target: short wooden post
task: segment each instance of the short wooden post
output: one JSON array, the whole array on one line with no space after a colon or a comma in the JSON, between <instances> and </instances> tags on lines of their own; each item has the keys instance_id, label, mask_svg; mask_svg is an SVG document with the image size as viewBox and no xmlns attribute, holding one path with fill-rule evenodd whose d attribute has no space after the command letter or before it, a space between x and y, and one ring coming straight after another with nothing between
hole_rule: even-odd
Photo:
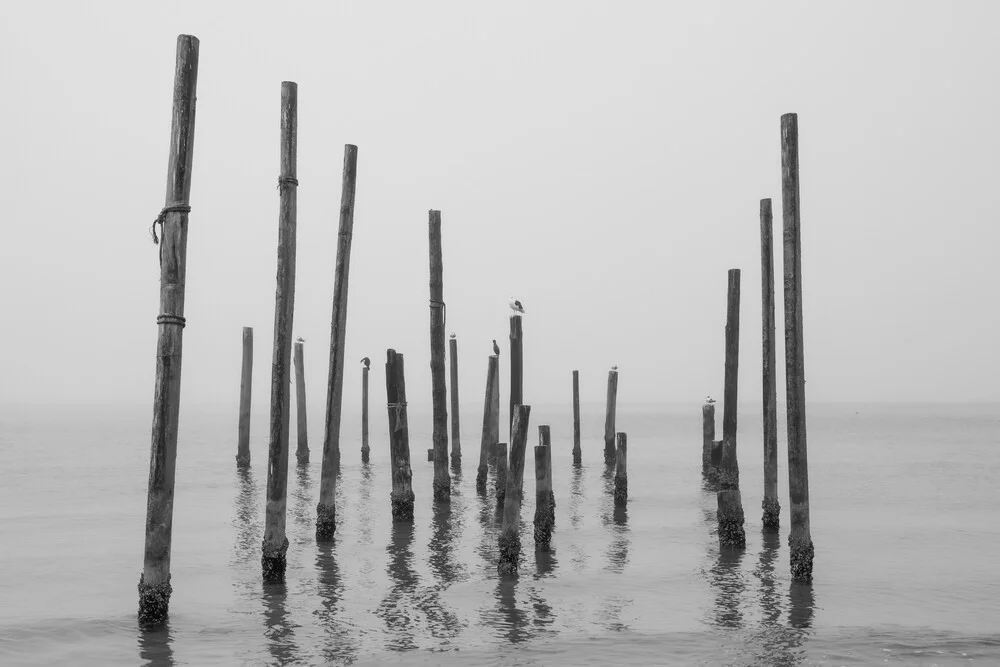
<instances>
[{"instance_id":1,"label":"short wooden post","mask_svg":"<svg viewBox=\"0 0 1000 667\"><path fill-rule=\"evenodd\" d=\"M513 437L513 425L516 406L521 404L523 400L523 336L522 317L518 312L510 316L510 332L509 336L510 346L510 378L509 401L509 425L511 441Z\"/></svg>"},{"instance_id":2,"label":"short wooden post","mask_svg":"<svg viewBox=\"0 0 1000 667\"><path fill-rule=\"evenodd\" d=\"M810 531L804 371L802 296L798 140L797 114L789 113L781 116L784 298L786 382L787 441L789 477L790 529L789 539L791 574L794 581L810 581L812 577L814 550Z\"/></svg>"},{"instance_id":3,"label":"short wooden post","mask_svg":"<svg viewBox=\"0 0 1000 667\"><path fill-rule=\"evenodd\" d=\"M775 306L772 234L772 212L771 199L760 199L761 262L762 290L762 347L763 425L764 493L762 503L763 514L762 523L764 528L772 530L779 528L780 507L777 488L777 434L775 345Z\"/></svg>"},{"instance_id":4,"label":"short wooden post","mask_svg":"<svg viewBox=\"0 0 1000 667\"><path fill-rule=\"evenodd\" d=\"M509 467L506 483L502 525L498 543L499 552L498 573L503 574L517 574L520 552L519 529L526 442L530 412L530 406L517 404L515 408Z\"/></svg>"},{"instance_id":5,"label":"short wooden post","mask_svg":"<svg viewBox=\"0 0 1000 667\"><path fill-rule=\"evenodd\" d=\"M611 466L615 465L616 403L616 399L618 378L618 374L617 370L613 369L608 373L606 408L605 430L604 441L605 439L604 459L606 465Z\"/></svg>"},{"instance_id":6,"label":"short wooden post","mask_svg":"<svg viewBox=\"0 0 1000 667\"><path fill-rule=\"evenodd\" d=\"M138 585L139 601L138 618L142 624L159 624L166 619L172 590L170 582L170 558L172 531L172 519L179 412L186 263L186 252L194 134L199 40L190 34L177 37L170 145L165 205L154 225L161 222L160 263L160 313L157 318L158 333L145 536L143 571Z\"/></svg>"},{"instance_id":7,"label":"short wooden post","mask_svg":"<svg viewBox=\"0 0 1000 667\"><path fill-rule=\"evenodd\" d=\"M290 384L295 281L297 180L296 175L297 136L297 83L287 81L281 83L281 125L279 231L271 387L269 449L265 527L261 559L263 580L268 582L283 581L286 567L286 554L289 543L286 537L286 501L289 429Z\"/></svg>"},{"instance_id":8,"label":"short wooden post","mask_svg":"<svg viewBox=\"0 0 1000 667\"><path fill-rule=\"evenodd\" d=\"M435 458L434 455L435 451L433 447L427 449L427 461L432 462L436 459Z\"/></svg>"},{"instance_id":9,"label":"short wooden post","mask_svg":"<svg viewBox=\"0 0 1000 667\"><path fill-rule=\"evenodd\" d=\"M295 340L294 347L294 363L296 382L297 443L296 457L299 465L308 465L309 459L306 402L306 391L304 373L304 342Z\"/></svg>"},{"instance_id":10,"label":"short wooden post","mask_svg":"<svg viewBox=\"0 0 1000 667\"><path fill-rule=\"evenodd\" d=\"M451 456L453 463L460 464L462 456L460 438L459 396L458 371L458 349L456 336L452 334L449 341L450 395L451 419Z\"/></svg>"},{"instance_id":11,"label":"short wooden post","mask_svg":"<svg viewBox=\"0 0 1000 667\"><path fill-rule=\"evenodd\" d=\"M362 370L362 443L361 454L363 463L368 463L370 455L369 436L369 408L368 404L369 384L369 367L366 363Z\"/></svg>"},{"instance_id":12,"label":"short wooden post","mask_svg":"<svg viewBox=\"0 0 1000 667\"><path fill-rule=\"evenodd\" d=\"M494 395L494 391L498 369L498 355L490 355L489 359L485 393L480 456L476 483L478 492L485 493L488 473L488 465L495 444L493 426L498 417L493 412L495 402L498 406L499 397Z\"/></svg>"},{"instance_id":13,"label":"short wooden post","mask_svg":"<svg viewBox=\"0 0 1000 667\"><path fill-rule=\"evenodd\" d=\"M536 550L549 551L554 521L554 509L552 505L551 450L550 427L546 425L539 425L539 445L535 446L534 454L536 492L536 508L534 518L534 538Z\"/></svg>"},{"instance_id":14,"label":"short wooden post","mask_svg":"<svg viewBox=\"0 0 1000 667\"><path fill-rule=\"evenodd\" d=\"M718 479L719 483L717 521L720 544L745 547L744 515L739 488L739 472L737 460L737 403L740 293L740 269L731 269L728 273L725 373L723 417L723 435Z\"/></svg>"},{"instance_id":15,"label":"short wooden post","mask_svg":"<svg viewBox=\"0 0 1000 667\"><path fill-rule=\"evenodd\" d=\"M250 428L253 358L253 327L243 327L242 344L242 361L238 434L238 449L236 460L238 467L246 467L250 465Z\"/></svg>"},{"instance_id":16,"label":"short wooden post","mask_svg":"<svg viewBox=\"0 0 1000 667\"><path fill-rule=\"evenodd\" d=\"M445 379L445 306L443 299L443 267L440 211L430 210L429 215L430 305L430 331L432 398L432 440L434 455L433 500L439 502L450 502L450 475L448 467L448 435L447 390Z\"/></svg>"},{"instance_id":17,"label":"short wooden post","mask_svg":"<svg viewBox=\"0 0 1000 667\"><path fill-rule=\"evenodd\" d=\"M345 144L342 177L342 195L340 208L331 323L330 353L329 360L320 491L317 507L316 532L317 539L330 539L336 530L336 514L335 503L337 476L340 463L340 437L348 303L350 262L354 217L358 149L355 145Z\"/></svg>"},{"instance_id":18,"label":"short wooden post","mask_svg":"<svg viewBox=\"0 0 1000 667\"><path fill-rule=\"evenodd\" d=\"M617 433L617 444L614 483L614 505L622 507L627 505L628 486L627 479L627 437L626 433Z\"/></svg>"},{"instance_id":19,"label":"short wooden post","mask_svg":"<svg viewBox=\"0 0 1000 667\"><path fill-rule=\"evenodd\" d=\"M392 482L391 503L393 521L405 521L412 522L415 496L412 490L412 472L410 462L403 355L392 349L387 349L386 386L390 451L390 461Z\"/></svg>"},{"instance_id":20,"label":"short wooden post","mask_svg":"<svg viewBox=\"0 0 1000 667\"><path fill-rule=\"evenodd\" d=\"M573 383L573 432L574 436L573 445L573 461L574 465L580 465L582 462L581 439L580 420L579 378L579 371L574 369L572 373Z\"/></svg>"},{"instance_id":21,"label":"short wooden post","mask_svg":"<svg viewBox=\"0 0 1000 667\"><path fill-rule=\"evenodd\" d=\"M703 406L703 475L711 476L713 472L712 452L715 441L715 406L714 402L706 402Z\"/></svg>"},{"instance_id":22,"label":"short wooden post","mask_svg":"<svg viewBox=\"0 0 1000 667\"><path fill-rule=\"evenodd\" d=\"M498 509L502 509L505 501L507 485L508 469L507 443L496 443L495 447L497 460L497 474L495 484L495 494Z\"/></svg>"}]
</instances>

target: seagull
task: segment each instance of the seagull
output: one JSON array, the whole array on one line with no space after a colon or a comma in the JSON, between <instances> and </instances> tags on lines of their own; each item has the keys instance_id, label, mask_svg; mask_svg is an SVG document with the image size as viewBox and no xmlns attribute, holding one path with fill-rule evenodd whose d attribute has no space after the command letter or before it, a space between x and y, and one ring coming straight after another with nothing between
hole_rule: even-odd
<instances>
[{"instance_id":1,"label":"seagull","mask_svg":"<svg viewBox=\"0 0 1000 667\"><path fill-rule=\"evenodd\" d=\"M612 371L617 371L618 369L617 365L612 365L611 368Z\"/></svg>"},{"instance_id":2,"label":"seagull","mask_svg":"<svg viewBox=\"0 0 1000 667\"><path fill-rule=\"evenodd\" d=\"M451 340L456 338L456 335L453 331L450 335Z\"/></svg>"},{"instance_id":3,"label":"seagull","mask_svg":"<svg viewBox=\"0 0 1000 667\"><path fill-rule=\"evenodd\" d=\"M361 361L362 364L365 369L369 369L370 367L370 360L368 357L364 357Z\"/></svg>"},{"instance_id":4,"label":"seagull","mask_svg":"<svg viewBox=\"0 0 1000 667\"><path fill-rule=\"evenodd\" d=\"M305 341L305 339L303 337L299 336L295 339L295 342L300 343L304 343Z\"/></svg>"},{"instance_id":5,"label":"seagull","mask_svg":"<svg viewBox=\"0 0 1000 667\"><path fill-rule=\"evenodd\" d=\"M711 396L706 396L705 401L703 401L707 404L712 404L716 402L715 399L711 398Z\"/></svg>"},{"instance_id":6,"label":"seagull","mask_svg":"<svg viewBox=\"0 0 1000 667\"><path fill-rule=\"evenodd\" d=\"M500 352L500 349L495 339L494 338L492 342L493 344L493 350L495 355L499 356Z\"/></svg>"},{"instance_id":7,"label":"seagull","mask_svg":"<svg viewBox=\"0 0 1000 667\"><path fill-rule=\"evenodd\" d=\"M509 298L509 306L514 313L519 316L525 312L525 311L520 301L515 299L512 295Z\"/></svg>"}]
</instances>

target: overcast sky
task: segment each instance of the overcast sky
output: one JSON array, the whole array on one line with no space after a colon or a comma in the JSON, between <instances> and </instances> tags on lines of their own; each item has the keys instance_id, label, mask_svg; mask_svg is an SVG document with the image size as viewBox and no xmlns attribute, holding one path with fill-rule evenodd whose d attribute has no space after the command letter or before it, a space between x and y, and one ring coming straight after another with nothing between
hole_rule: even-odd
<instances>
[{"instance_id":1,"label":"overcast sky","mask_svg":"<svg viewBox=\"0 0 1000 667\"><path fill-rule=\"evenodd\" d=\"M0 401L6 404L57 402L151 404L160 272L148 227L163 205L176 35L188 32L201 40L187 275L182 404L237 404L242 325L256 328L255 404L267 403L274 313L280 82L299 83L299 205L295 334L304 336L310 401L321 405L326 381L343 145L360 146L347 337L346 404L356 404L361 356L373 358L373 395L380 401L386 347L405 353L409 401L429 404L427 210L442 210L447 328L459 336L463 401L480 402L492 337L506 350L508 293L525 303L525 402L569 401L571 369L581 369L583 400L602 400L607 367L620 366L619 402L699 401L707 392L721 397L727 268L743 268L740 400L759 405L761 328L758 200L774 198L776 237L780 239L780 115L799 113L806 375L809 401L1000 401L996 256L1000 239L1000 39L1000 4L967 2L714 3L710 2L298 3L130 2L9 3L0 19L0 145L0 203L5 221L0 253L4 322L0 338ZM779 397L783 400L783 339L779 339Z\"/></svg>"}]
</instances>

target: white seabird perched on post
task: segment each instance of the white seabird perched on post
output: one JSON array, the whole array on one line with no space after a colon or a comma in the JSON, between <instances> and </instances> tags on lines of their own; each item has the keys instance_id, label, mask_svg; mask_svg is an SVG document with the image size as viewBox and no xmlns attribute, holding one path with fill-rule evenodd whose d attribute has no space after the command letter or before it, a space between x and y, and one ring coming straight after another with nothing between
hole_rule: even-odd
<instances>
[{"instance_id":1,"label":"white seabird perched on post","mask_svg":"<svg viewBox=\"0 0 1000 667\"><path fill-rule=\"evenodd\" d=\"M712 404L716 402L715 399L711 398L711 396L706 396L705 400L703 401L707 404Z\"/></svg>"},{"instance_id":2,"label":"white seabird perched on post","mask_svg":"<svg viewBox=\"0 0 1000 667\"><path fill-rule=\"evenodd\" d=\"M509 296L509 306L515 315L519 316L525 313L525 311L520 301L515 299L513 296Z\"/></svg>"}]
</instances>

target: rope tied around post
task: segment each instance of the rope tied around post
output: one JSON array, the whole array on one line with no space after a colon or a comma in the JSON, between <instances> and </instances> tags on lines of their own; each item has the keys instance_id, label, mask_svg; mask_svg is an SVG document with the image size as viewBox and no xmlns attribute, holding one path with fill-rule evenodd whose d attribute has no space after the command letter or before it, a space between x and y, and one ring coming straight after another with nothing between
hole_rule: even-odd
<instances>
[{"instance_id":1,"label":"rope tied around post","mask_svg":"<svg viewBox=\"0 0 1000 667\"><path fill-rule=\"evenodd\" d=\"M182 328L184 328L186 324L186 319L182 316L170 314L159 314L156 321L157 325L164 324L171 324L178 325Z\"/></svg>"},{"instance_id":2,"label":"rope tied around post","mask_svg":"<svg viewBox=\"0 0 1000 667\"><path fill-rule=\"evenodd\" d=\"M299 183L297 178L285 176L279 176L278 178L277 189L280 190L284 186L288 186L293 185L297 187Z\"/></svg>"},{"instance_id":3,"label":"rope tied around post","mask_svg":"<svg viewBox=\"0 0 1000 667\"><path fill-rule=\"evenodd\" d=\"M164 206L159 214L154 220L151 226L150 231L155 246L159 244L159 239L156 233L156 227L158 223L161 227L161 234L167 213L175 212L182 213L189 213L192 208L188 205L173 204Z\"/></svg>"},{"instance_id":4,"label":"rope tied around post","mask_svg":"<svg viewBox=\"0 0 1000 667\"><path fill-rule=\"evenodd\" d=\"M429 302L431 308L440 308L442 311L442 326L445 326L446 322L446 304L442 301L438 301L430 298Z\"/></svg>"},{"instance_id":5,"label":"rope tied around post","mask_svg":"<svg viewBox=\"0 0 1000 667\"><path fill-rule=\"evenodd\" d=\"M406 426L406 413L405 409L407 404L404 400L403 402L393 402L387 403L387 408L396 410L394 431L398 432L404 430Z\"/></svg>"}]
</instances>

